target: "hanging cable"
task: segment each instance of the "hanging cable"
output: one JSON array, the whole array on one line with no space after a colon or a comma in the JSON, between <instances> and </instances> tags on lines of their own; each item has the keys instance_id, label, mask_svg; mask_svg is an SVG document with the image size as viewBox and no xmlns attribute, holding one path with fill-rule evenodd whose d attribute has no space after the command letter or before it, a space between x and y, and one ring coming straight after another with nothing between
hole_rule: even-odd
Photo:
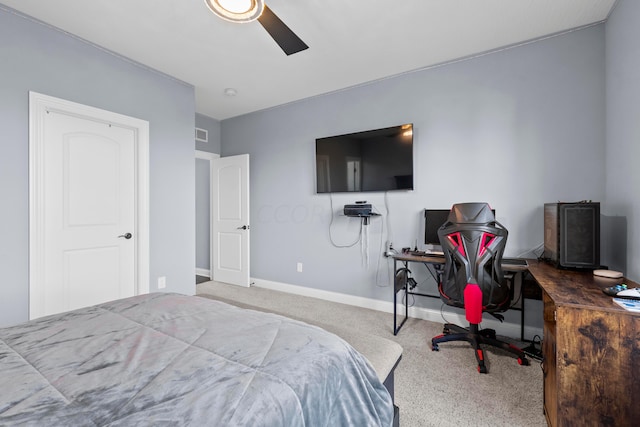
<instances>
[{"instance_id":1,"label":"hanging cable","mask_svg":"<svg viewBox=\"0 0 640 427\"><path fill-rule=\"evenodd\" d=\"M328 231L330 241L333 246L339 248L349 248L354 246L361 240L362 236L362 228L361 226L357 239L353 243L345 245L339 245L334 242L331 231L334 219L334 215L333 202L331 192L329 195L330 203L330 207L331 217L329 226Z\"/></svg>"},{"instance_id":2,"label":"hanging cable","mask_svg":"<svg viewBox=\"0 0 640 427\"><path fill-rule=\"evenodd\" d=\"M365 219L362 219L360 225L360 233L362 237L360 251L361 249L361 259L364 264L367 265L367 248L368 244L367 241L368 237L367 230L366 226L364 225Z\"/></svg>"},{"instance_id":3,"label":"hanging cable","mask_svg":"<svg viewBox=\"0 0 640 427\"><path fill-rule=\"evenodd\" d=\"M369 256L369 235L370 237L369 226L365 224L367 220L366 218L362 220L363 226L365 229L365 241L366 241L365 245L365 249L366 267L369 267L369 261L370 263Z\"/></svg>"},{"instance_id":4,"label":"hanging cable","mask_svg":"<svg viewBox=\"0 0 640 427\"><path fill-rule=\"evenodd\" d=\"M386 251L386 247L383 251L384 222L385 221L380 221L380 237L378 253L376 269L376 273L375 282L376 286L381 287L388 287L393 280L391 276L391 269L389 259L386 263L387 270L386 277L386 281L381 285L379 281L380 269L380 265L381 259L385 257L384 252ZM377 212L379 210L376 208Z\"/></svg>"}]
</instances>

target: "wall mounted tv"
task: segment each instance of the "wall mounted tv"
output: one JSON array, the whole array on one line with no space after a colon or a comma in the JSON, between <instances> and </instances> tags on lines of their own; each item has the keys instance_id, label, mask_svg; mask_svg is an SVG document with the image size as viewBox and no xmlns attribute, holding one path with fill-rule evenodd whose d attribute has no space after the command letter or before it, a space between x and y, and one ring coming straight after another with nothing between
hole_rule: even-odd
<instances>
[{"instance_id":1,"label":"wall mounted tv","mask_svg":"<svg viewBox=\"0 0 640 427\"><path fill-rule=\"evenodd\" d=\"M349 192L381 192L393 190L413 190L413 124L405 124L397 126L316 139L316 193Z\"/></svg>"}]
</instances>

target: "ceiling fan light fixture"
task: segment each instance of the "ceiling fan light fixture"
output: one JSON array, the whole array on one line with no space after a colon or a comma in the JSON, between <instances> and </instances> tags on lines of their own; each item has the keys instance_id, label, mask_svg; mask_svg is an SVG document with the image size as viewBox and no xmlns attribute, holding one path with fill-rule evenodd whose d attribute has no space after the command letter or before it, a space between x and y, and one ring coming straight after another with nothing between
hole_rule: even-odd
<instances>
[{"instance_id":1,"label":"ceiling fan light fixture","mask_svg":"<svg viewBox=\"0 0 640 427\"><path fill-rule=\"evenodd\" d=\"M264 10L264 0L205 0L205 3L211 11L219 17L230 22L241 23L246 23L258 19Z\"/></svg>"}]
</instances>

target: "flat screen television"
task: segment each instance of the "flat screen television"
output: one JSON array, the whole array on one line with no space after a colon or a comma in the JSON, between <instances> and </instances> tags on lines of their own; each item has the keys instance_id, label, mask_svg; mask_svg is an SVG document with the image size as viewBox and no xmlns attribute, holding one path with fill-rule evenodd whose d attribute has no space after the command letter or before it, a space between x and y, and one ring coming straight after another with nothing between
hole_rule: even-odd
<instances>
[{"instance_id":1,"label":"flat screen television","mask_svg":"<svg viewBox=\"0 0 640 427\"><path fill-rule=\"evenodd\" d=\"M413 124L405 124L397 126L316 139L316 193L349 192L383 192L393 190L413 190Z\"/></svg>"}]
</instances>

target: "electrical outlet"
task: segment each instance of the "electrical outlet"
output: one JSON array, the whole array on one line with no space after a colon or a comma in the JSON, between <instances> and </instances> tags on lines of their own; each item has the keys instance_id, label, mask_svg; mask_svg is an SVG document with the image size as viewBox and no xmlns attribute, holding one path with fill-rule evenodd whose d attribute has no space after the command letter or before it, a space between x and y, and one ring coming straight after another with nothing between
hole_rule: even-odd
<instances>
[{"instance_id":1,"label":"electrical outlet","mask_svg":"<svg viewBox=\"0 0 640 427\"><path fill-rule=\"evenodd\" d=\"M297 265L297 272L302 272L303 270L303 264L300 262L298 262Z\"/></svg>"},{"instance_id":2,"label":"electrical outlet","mask_svg":"<svg viewBox=\"0 0 640 427\"><path fill-rule=\"evenodd\" d=\"M164 276L158 278L158 289L162 289L166 288L166 277Z\"/></svg>"},{"instance_id":3,"label":"electrical outlet","mask_svg":"<svg viewBox=\"0 0 640 427\"><path fill-rule=\"evenodd\" d=\"M394 255L393 245L391 241L387 241L386 243L385 250L383 253L383 256L386 257L390 257Z\"/></svg>"}]
</instances>

